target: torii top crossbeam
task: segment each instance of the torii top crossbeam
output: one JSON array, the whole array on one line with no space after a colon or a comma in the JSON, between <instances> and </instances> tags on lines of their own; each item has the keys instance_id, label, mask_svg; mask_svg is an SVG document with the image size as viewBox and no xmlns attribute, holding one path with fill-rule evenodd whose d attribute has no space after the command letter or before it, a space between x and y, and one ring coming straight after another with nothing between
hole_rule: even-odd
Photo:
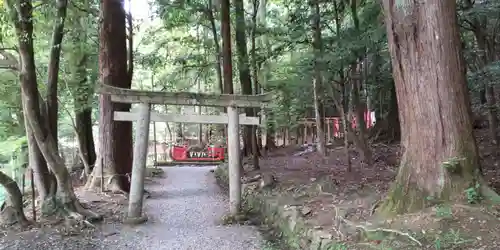
<instances>
[{"instance_id":1,"label":"torii top crossbeam","mask_svg":"<svg viewBox=\"0 0 500 250\"><path fill-rule=\"evenodd\" d=\"M164 92L152 91L134 90L115 87L103 84L98 85L97 93L104 94L110 94L112 102L125 103L147 103L156 104L179 105L215 106L220 107L234 106L247 108L256 107L262 107L264 103L270 102L273 98L273 93L268 93L256 95L241 95L219 94L194 93L190 92Z\"/></svg>"}]
</instances>

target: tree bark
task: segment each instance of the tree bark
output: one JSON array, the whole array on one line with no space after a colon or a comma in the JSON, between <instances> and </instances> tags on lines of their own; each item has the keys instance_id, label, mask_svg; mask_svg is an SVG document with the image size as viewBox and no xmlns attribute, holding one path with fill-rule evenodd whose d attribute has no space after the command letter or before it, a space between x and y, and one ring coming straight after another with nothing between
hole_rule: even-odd
<instances>
[{"instance_id":1,"label":"tree bark","mask_svg":"<svg viewBox=\"0 0 500 250\"><path fill-rule=\"evenodd\" d=\"M231 23L230 14L230 0L221 0L220 3L221 8L220 12L221 18L221 26L222 46L222 50L223 86L224 94L234 94L234 88L232 78L232 59L231 33L231 29L230 27ZM227 135L227 125L224 128L224 135Z\"/></svg>"},{"instance_id":2,"label":"tree bark","mask_svg":"<svg viewBox=\"0 0 500 250\"><path fill-rule=\"evenodd\" d=\"M214 49L216 60L215 69L216 67L217 81L218 85L219 93L224 93L223 79L222 72L222 61L221 50L219 42L220 37L217 31L215 18L214 11L215 7L212 0L209 0L207 8L207 16L209 20L211 28L212 35L214 43ZM216 126L218 135L224 138L224 125ZM225 108L221 108L219 111L224 112Z\"/></svg>"},{"instance_id":3,"label":"tree bark","mask_svg":"<svg viewBox=\"0 0 500 250\"><path fill-rule=\"evenodd\" d=\"M94 166L96 162L96 154L94 141L93 137L92 126L92 118L91 120L92 108L86 108L84 109L75 111L76 115L75 116L75 123L77 128L79 140L80 144L81 142L82 153L85 159L90 166Z\"/></svg>"},{"instance_id":4,"label":"tree bark","mask_svg":"<svg viewBox=\"0 0 500 250\"><path fill-rule=\"evenodd\" d=\"M379 207L378 213L389 215L416 211L425 208L435 202L448 202L467 201L463 191L473 189L486 199L497 195L485 184L480 174L479 156L472 129L470 102L466 84L465 67L462 53L456 14L456 2L453 0L409 2L397 4L395 0L384 0L387 30L398 102L401 125L403 153L398 174L385 202Z\"/></svg>"},{"instance_id":5,"label":"tree bark","mask_svg":"<svg viewBox=\"0 0 500 250\"><path fill-rule=\"evenodd\" d=\"M104 173L107 185L105 188L115 192L130 192L130 176L132 168L132 123L123 121L113 121L113 111L130 111L130 104L116 103L111 103L109 95L100 95L100 102L99 134L100 142L101 160L95 167L91 178L87 184L87 188L94 188L100 186L101 176L101 172ZM100 6L102 14L102 19L100 31L100 40L99 67L101 80L104 84L124 88L131 88L131 78L127 64L127 57L128 57L126 45L127 41L126 34L126 15L123 6L123 0L118 1L112 0L102 0Z\"/></svg>"},{"instance_id":6,"label":"tree bark","mask_svg":"<svg viewBox=\"0 0 500 250\"><path fill-rule=\"evenodd\" d=\"M252 95L252 84L250 72L248 53L247 46L246 31L246 27L244 7L243 0L233 0L233 3L235 10L236 25L235 30L236 43L238 55L238 61L239 79L241 84L242 94L247 95ZM248 156L256 152L252 152L252 141L255 136L252 132L253 132L251 125L245 125L243 132L243 156ZM253 108L246 108L245 112L247 116L253 116Z\"/></svg>"},{"instance_id":7,"label":"tree bark","mask_svg":"<svg viewBox=\"0 0 500 250\"><path fill-rule=\"evenodd\" d=\"M366 125L364 116L365 110L365 106L361 101L361 74L359 65L358 60L364 56L356 55L358 57L355 62L351 65L352 78L351 76L352 87L351 92L352 101L352 105L354 109L357 128L356 128L359 132L359 137L354 131L353 133L354 141L356 145L361 152L364 163L371 165L372 163L372 153L366 137ZM351 0L350 4L350 8L353 21L355 29L359 31L358 3L358 0ZM358 54L358 51L354 51L354 54Z\"/></svg>"},{"instance_id":8,"label":"tree bark","mask_svg":"<svg viewBox=\"0 0 500 250\"><path fill-rule=\"evenodd\" d=\"M47 213L49 207L51 212L78 219L90 218L97 219L101 217L94 213L83 208L75 195L70 178L69 173L62 159L57 152L57 147L56 142L51 134L47 123L42 119L42 115L39 108L41 102L37 86L36 70L34 57L33 40L33 7L31 1L27 0L10 0L7 5L9 6L12 21L15 27L21 63L20 72L19 76L21 85L24 112L26 116L26 125L29 126L35 138L36 142L48 165L56 177L57 191L52 197L51 195L43 202L42 210Z\"/></svg>"},{"instance_id":9,"label":"tree bark","mask_svg":"<svg viewBox=\"0 0 500 250\"><path fill-rule=\"evenodd\" d=\"M7 193L6 197L6 201L2 207L0 213L0 219L3 224L10 225L18 223L22 225L26 225L29 224L27 219L24 213L23 206L23 198L22 193L15 180L10 177L1 171L0 172L0 183L5 189Z\"/></svg>"},{"instance_id":10,"label":"tree bark","mask_svg":"<svg viewBox=\"0 0 500 250\"><path fill-rule=\"evenodd\" d=\"M320 113L320 103L318 94L320 89L323 85L323 79L322 72L324 67L322 66L324 65L321 60L322 48L322 44L321 27L320 23L321 19L320 13L319 2L316 0L311 0L312 16L313 45L314 55L314 78L312 82L313 86L313 99L315 119L317 134L318 143L317 147L318 153L324 156L326 155L325 140L322 118L323 118Z\"/></svg>"},{"instance_id":11,"label":"tree bark","mask_svg":"<svg viewBox=\"0 0 500 250\"><path fill-rule=\"evenodd\" d=\"M257 17L259 10L259 0L253 0L252 28L251 37L251 64L253 79L253 94L258 95L260 92L260 86L258 76L257 55L256 32L257 34ZM253 157L253 166L255 170L260 169L259 162L259 157L261 156L260 151L261 146L262 148L261 141L262 141L257 127L253 125L252 129L253 129L252 133L254 136L252 143L252 152L254 152ZM257 107L254 110L254 116L259 114Z\"/></svg>"},{"instance_id":12,"label":"tree bark","mask_svg":"<svg viewBox=\"0 0 500 250\"><path fill-rule=\"evenodd\" d=\"M495 61L494 50L489 44L487 32L484 28L487 24L487 19L481 20L476 18L471 21L475 24L474 25L473 33L476 39L479 50L479 70L481 70L489 64ZM487 76L486 75L487 81L483 85L485 103L481 104L486 104L488 116L488 120L491 139L493 144L500 146L499 142L500 138L497 132L498 125L497 106L496 108L497 103L493 84L494 80ZM495 36L489 39L495 40ZM481 93L481 97L483 97L483 93Z\"/></svg>"},{"instance_id":13,"label":"tree bark","mask_svg":"<svg viewBox=\"0 0 500 250\"><path fill-rule=\"evenodd\" d=\"M216 58L216 70L217 76L218 86L220 93L224 93L223 90L223 81L221 65L221 51L219 43L219 37L217 31L214 14L214 8L212 0L209 0L208 3L207 9L207 13L209 21L210 21L212 34L214 42L214 47Z\"/></svg>"},{"instance_id":14,"label":"tree bark","mask_svg":"<svg viewBox=\"0 0 500 250\"><path fill-rule=\"evenodd\" d=\"M221 8L221 25L222 47L222 54L223 80L223 84L224 94L234 94L234 91L232 79L232 62L231 53L232 49L231 42L231 31L230 27L231 23L230 16L230 4L229 0L220 0Z\"/></svg>"},{"instance_id":15,"label":"tree bark","mask_svg":"<svg viewBox=\"0 0 500 250\"><path fill-rule=\"evenodd\" d=\"M372 153L368 142L366 136L366 124L364 116L365 110L365 105L361 102L360 93L360 79L356 75L358 75L358 64L356 63L352 65L352 71L355 75L355 76L351 78L352 86L351 93L352 101L352 105L354 110L356 123L356 130L360 132L356 135L356 131L353 131L352 136L356 138L353 139L356 145L361 152L363 161L370 166L372 163Z\"/></svg>"},{"instance_id":16,"label":"tree bark","mask_svg":"<svg viewBox=\"0 0 500 250\"><path fill-rule=\"evenodd\" d=\"M44 201L48 197L49 193L49 189L52 179L52 175L49 171L47 164L37 144L36 139L34 135L32 130L27 122L25 122L27 126L25 126L28 144L29 158L29 163L30 167L34 172L34 183L36 187L38 193L38 197L40 201ZM28 119L25 113L25 121Z\"/></svg>"},{"instance_id":17,"label":"tree bark","mask_svg":"<svg viewBox=\"0 0 500 250\"><path fill-rule=\"evenodd\" d=\"M68 4L67 0L56 0L56 11L55 22L52 33L52 37L48 67L47 92L46 102L47 110L47 116L49 128L57 147L58 143L58 97L58 82L60 58L62 45L62 41L64 36L64 29Z\"/></svg>"}]
</instances>

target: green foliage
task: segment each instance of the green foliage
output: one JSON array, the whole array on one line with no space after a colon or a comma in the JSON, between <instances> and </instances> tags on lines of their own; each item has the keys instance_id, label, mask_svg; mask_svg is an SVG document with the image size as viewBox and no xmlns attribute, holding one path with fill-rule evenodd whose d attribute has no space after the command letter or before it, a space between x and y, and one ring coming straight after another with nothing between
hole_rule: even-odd
<instances>
[{"instance_id":1,"label":"green foliage","mask_svg":"<svg viewBox=\"0 0 500 250\"><path fill-rule=\"evenodd\" d=\"M466 196L467 202L470 204L475 204L479 203L482 199L482 197L480 191L481 184L479 183L475 183L473 186L468 188L464 191Z\"/></svg>"},{"instance_id":2,"label":"green foliage","mask_svg":"<svg viewBox=\"0 0 500 250\"><path fill-rule=\"evenodd\" d=\"M434 241L434 247L436 250L449 249L459 249L461 245L463 245L469 243L474 242L474 240L464 238L463 236L460 232L460 230L450 229L449 231L443 234L436 236L436 238Z\"/></svg>"},{"instance_id":3,"label":"green foliage","mask_svg":"<svg viewBox=\"0 0 500 250\"><path fill-rule=\"evenodd\" d=\"M453 157L448 160L442 163L442 166L446 169L451 173L456 173L460 171L461 163L464 162L465 158L463 157Z\"/></svg>"},{"instance_id":4,"label":"green foliage","mask_svg":"<svg viewBox=\"0 0 500 250\"><path fill-rule=\"evenodd\" d=\"M439 218L452 218L453 212L452 213L452 209L449 205L445 204L441 204L437 206L436 207L436 216Z\"/></svg>"},{"instance_id":5,"label":"green foliage","mask_svg":"<svg viewBox=\"0 0 500 250\"><path fill-rule=\"evenodd\" d=\"M0 142L0 164L13 164L14 159L18 165L26 164L28 159L26 158L27 154L27 144L26 137L18 137L12 136Z\"/></svg>"}]
</instances>

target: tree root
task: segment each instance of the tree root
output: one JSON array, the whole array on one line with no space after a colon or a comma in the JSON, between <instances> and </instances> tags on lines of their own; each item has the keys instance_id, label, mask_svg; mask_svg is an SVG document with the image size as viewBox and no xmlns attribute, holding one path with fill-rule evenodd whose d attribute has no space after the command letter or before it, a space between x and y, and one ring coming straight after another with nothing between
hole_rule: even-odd
<instances>
[{"instance_id":1,"label":"tree root","mask_svg":"<svg viewBox=\"0 0 500 250\"><path fill-rule=\"evenodd\" d=\"M344 218L340 218L344 223L352 227L363 230L366 233L373 233L378 232L393 233L402 236L406 237L417 244L418 246L422 247L423 245L422 243L408 233L403 232L398 230L387 228L380 228L382 227L374 228L369 228L365 226L360 224L356 224Z\"/></svg>"},{"instance_id":2,"label":"tree root","mask_svg":"<svg viewBox=\"0 0 500 250\"><path fill-rule=\"evenodd\" d=\"M75 220L80 221L94 222L102 220L102 216L88 209L84 208L82 204L76 199L72 199L67 202L63 202L60 198L53 196L48 196L42 204L42 216L60 216L66 219L71 219Z\"/></svg>"},{"instance_id":3,"label":"tree root","mask_svg":"<svg viewBox=\"0 0 500 250\"><path fill-rule=\"evenodd\" d=\"M17 224L18 224L23 228L24 228L32 224L25 216L23 212L24 211L19 211L14 208L14 207L7 205L4 203L1 208L0 217L0 222L5 225L10 226Z\"/></svg>"},{"instance_id":4,"label":"tree root","mask_svg":"<svg viewBox=\"0 0 500 250\"><path fill-rule=\"evenodd\" d=\"M494 205L496 205L500 204L500 195L495 192L491 187L484 183L482 183L480 189L481 195L482 197L485 201Z\"/></svg>"}]
</instances>

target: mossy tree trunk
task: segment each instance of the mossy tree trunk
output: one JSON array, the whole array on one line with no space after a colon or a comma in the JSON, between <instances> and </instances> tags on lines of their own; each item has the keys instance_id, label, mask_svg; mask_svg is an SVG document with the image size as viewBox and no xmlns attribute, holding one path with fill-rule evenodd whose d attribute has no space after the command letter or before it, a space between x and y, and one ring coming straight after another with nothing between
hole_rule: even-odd
<instances>
[{"instance_id":1,"label":"mossy tree trunk","mask_svg":"<svg viewBox=\"0 0 500 250\"><path fill-rule=\"evenodd\" d=\"M435 1L431 0L398 2L394 0L384 0L387 30L400 116L403 152L399 172L386 200L378 210L384 214L395 214L415 211L430 205L429 200L443 202L465 200L465 189L474 188L479 192L489 190L483 183L480 173L479 156L472 129L470 103L466 83L464 62L462 55L456 15L456 4L454 0Z\"/></svg>"}]
</instances>

